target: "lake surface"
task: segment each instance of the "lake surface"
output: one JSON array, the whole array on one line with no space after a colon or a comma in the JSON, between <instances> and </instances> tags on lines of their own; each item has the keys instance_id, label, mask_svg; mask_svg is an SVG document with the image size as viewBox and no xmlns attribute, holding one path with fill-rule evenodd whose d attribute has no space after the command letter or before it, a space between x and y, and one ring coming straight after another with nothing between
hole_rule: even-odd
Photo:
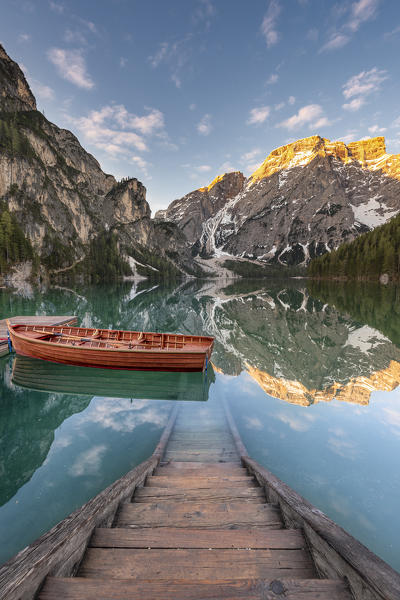
<instances>
[{"instance_id":1,"label":"lake surface","mask_svg":"<svg viewBox=\"0 0 400 600\"><path fill-rule=\"evenodd\" d=\"M84 326L207 334L216 336L213 364L206 377L202 374L134 373L70 367L10 355L0 360L0 564L153 452L174 403L188 401L217 403L227 398L249 454L304 496L389 563L400 571L400 541L398 533L400 494L400 472L398 465L400 446L400 293L396 287L309 285L302 280L276 282L243 280L234 283L188 282L179 285L131 284L73 289L55 287L44 290L0 290L0 318L13 315L54 314L75 314Z\"/></svg>"}]
</instances>

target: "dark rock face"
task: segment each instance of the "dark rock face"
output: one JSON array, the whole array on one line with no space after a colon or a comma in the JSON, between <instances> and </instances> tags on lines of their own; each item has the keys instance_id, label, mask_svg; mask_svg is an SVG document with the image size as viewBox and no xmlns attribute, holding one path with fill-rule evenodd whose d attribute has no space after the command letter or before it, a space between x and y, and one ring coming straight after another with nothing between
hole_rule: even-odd
<instances>
[{"instance_id":1,"label":"dark rock face","mask_svg":"<svg viewBox=\"0 0 400 600\"><path fill-rule=\"evenodd\" d=\"M163 211L158 211L155 215L155 219L171 221L178 223L180 228L188 239L189 243L193 244L197 242L202 234L204 222L213 217L225 206L226 202L239 194L243 188L245 178L241 172L233 172L216 179L207 187L201 188L190 193L184 197L173 201L167 209Z\"/></svg>"},{"instance_id":2,"label":"dark rock face","mask_svg":"<svg viewBox=\"0 0 400 600\"><path fill-rule=\"evenodd\" d=\"M36 110L36 104L22 71L0 45L0 125L18 136L20 148L14 148L11 142L0 144L0 199L6 202L9 210L16 215L24 231L38 253L44 258L52 254L55 247L61 245L66 248L64 267L82 258L90 241L102 231L113 229L117 232L119 241L126 247L143 246L163 257L169 251L177 253L179 264L187 263L190 252L186 239L176 225L170 223L162 225L151 220L151 212L146 197L146 188L135 178L119 182L111 175L104 173L96 159L81 146L78 140L71 132L57 127Z\"/></svg>"},{"instance_id":3,"label":"dark rock face","mask_svg":"<svg viewBox=\"0 0 400 600\"><path fill-rule=\"evenodd\" d=\"M383 138L345 145L341 142L332 143L316 135L274 151L247 181L240 172L227 174L218 179L221 184L235 182L229 195L225 191L228 185L222 185L214 192L213 184L207 188L202 188L172 203L164 213L163 217L176 223L202 256L217 256L223 252L233 256L287 265L305 264L313 257L324 253L385 222L400 211L400 156L389 156L386 152ZM214 196L214 203L210 202L210 195Z\"/></svg>"},{"instance_id":4,"label":"dark rock face","mask_svg":"<svg viewBox=\"0 0 400 600\"><path fill-rule=\"evenodd\" d=\"M9 57L0 43L0 111L15 111L36 110L36 102L23 73L19 66L13 61Z\"/></svg>"}]
</instances>

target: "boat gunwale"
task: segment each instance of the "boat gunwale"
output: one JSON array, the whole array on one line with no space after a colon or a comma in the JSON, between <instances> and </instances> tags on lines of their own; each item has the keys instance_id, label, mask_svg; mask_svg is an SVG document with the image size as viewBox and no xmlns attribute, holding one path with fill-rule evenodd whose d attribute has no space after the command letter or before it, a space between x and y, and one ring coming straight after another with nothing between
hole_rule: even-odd
<instances>
[{"instance_id":1,"label":"boat gunwale","mask_svg":"<svg viewBox=\"0 0 400 600\"><path fill-rule=\"evenodd\" d=\"M152 353L169 355L178 354L206 354L214 342L214 338L207 336L185 336L185 334L166 334L169 335L181 335L184 337L205 337L210 340L209 344L202 349L196 350L181 348L170 349L166 348L152 348L146 349L130 348L132 349L117 347L119 348L85 347L77 347L71 344L69 345L65 344L63 348L77 349L85 351L97 351L133 353L142 353L147 354ZM7 325L10 332L11 329L13 335L29 343L44 345L54 348L54 342L37 339L27 337L16 331L14 326L7 319ZM25 324L18 324L18 327L25 326L36 327ZM120 331L118 330L114 330L100 329L100 331ZM162 335L152 332L145 332L149 334ZM104 342L111 341L118 342L118 340L113 340L104 340ZM84 328L88 330L92 328ZM64 327L62 326L54 326L57 327ZM63 347L60 344L59 348Z\"/></svg>"}]
</instances>

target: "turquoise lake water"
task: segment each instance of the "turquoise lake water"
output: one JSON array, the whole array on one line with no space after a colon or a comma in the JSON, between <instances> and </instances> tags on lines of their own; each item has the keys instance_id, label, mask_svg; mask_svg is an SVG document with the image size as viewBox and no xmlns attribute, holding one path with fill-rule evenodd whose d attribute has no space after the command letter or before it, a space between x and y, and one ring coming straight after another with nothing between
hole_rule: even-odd
<instances>
[{"instance_id":1,"label":"turquoise lake water","mask_svg":"<svg viewBox=\"0 0 400 600\"><path fill-rule=\"evenodd\" d=\"M400 448L400 317L399 289L393 287L324 285L308 287L303 280L272 282L265 281L215 282L187 282L180 285L132 284L71 289L59 287L45 290L0 290L0 319L10 315L73 314L86 326L215 335L214 366L207 374L142 373L110 371L63 366L9 355L0 360L0 564L117 478L149 456L156 445L174 403L188 401L219 403L223 397L227 399L249 454L317 506L399 571L400 567L400 542L397 532L400 479L398 460Z\"/></svg>"}]
</instances>

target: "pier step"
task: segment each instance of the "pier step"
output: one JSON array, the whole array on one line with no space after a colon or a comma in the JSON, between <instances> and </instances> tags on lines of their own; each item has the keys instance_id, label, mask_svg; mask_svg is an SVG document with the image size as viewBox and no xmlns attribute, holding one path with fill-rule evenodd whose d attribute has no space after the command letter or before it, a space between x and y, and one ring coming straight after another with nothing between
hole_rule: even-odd
<instances>
[{"instance_id":1,"label":"pier step","mask_svg":"<svg viewBox=\"0 0 400 600\"><path fill-rule=\"evenodd\" d=\"M167 488L145 487L136 491L134 498L135 502L183 501L188 502L198 501L221 502L231 502L241 500L246 502L266 503L265 495L262 489L254 487L210 488L175 488L169 487Z\"/></svg>"},{"instance_id":2,"label":"pier step","mask_svg":"<svg viewBox=\"0 0 400 600\"><path fill-rule=\"evenodd\" d=\"M181 579L211 581L235 578L239 572L241 578L275 578L279 577L312 578L317 575L310 556L302 550L292 549L261 550L257 549L159 549L97 548L88 547L78 575L83 577L107 579L141 579L162 580Z\"/></svg>"},{"instance_id":3,"label":"pier step","mask_svg":"<svg viewBox=\"0 0 400 600\"><path fill-rule=\"evenodd\" d=\"M103 580L87 579L79 577L71 578L49 578L40 594L40 600L121 600L237 600L245 598L247 600L314 600L353 600L345 584L340 580L298 579L291 580L280 577L272 580L248 580L244 579L224 581L219 583L199 581L161 581Z\"/></svg>"},{"instance_id":4,"label":"pier step","mask_svg":"<svg viewBox=\"0 0 400 600\"><path fill-rule=\"evenodd\" d=\"M244 504L239 501L222 503L217 501L212 503L204 502L186 504L182 502L171 503L167 502L151 503L130 503L122 505L116 520L116 527L173 527L216 528L261 527L279 529L283 527L280 511L277 506L268 504Z\"/></svg>"}]
</instances>

